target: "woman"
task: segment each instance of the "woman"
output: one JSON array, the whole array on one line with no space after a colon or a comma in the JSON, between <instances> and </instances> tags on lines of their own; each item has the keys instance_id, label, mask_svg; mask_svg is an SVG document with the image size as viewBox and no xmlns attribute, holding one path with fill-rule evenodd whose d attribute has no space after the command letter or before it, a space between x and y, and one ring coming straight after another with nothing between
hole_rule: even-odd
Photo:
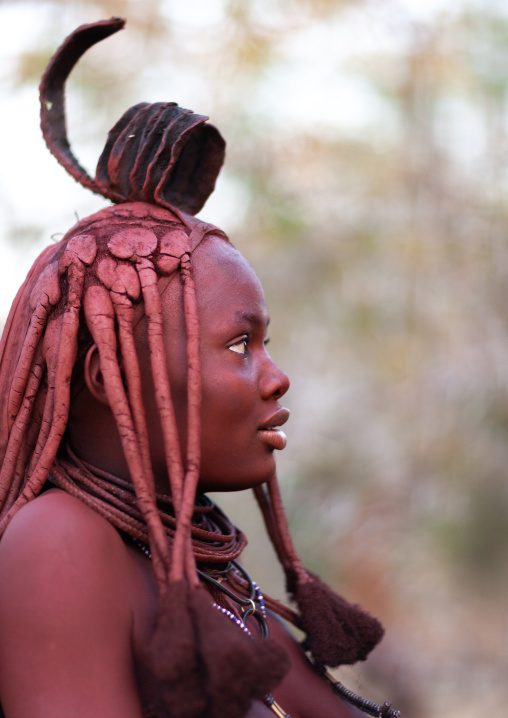
<instances>
[{"instance_id":1,"label":"woman","mask_svg":"<svg viewBox=\"0 0 508 718\"><path fill-rule=\"evenodd\" d=\"M324 667L363 660L383 635L379 622L334 594L302 566L291 542L275 476L274 451L286 447L282 427L290 413L279 404L290 383L266 352L267 311L259 279L221 231L193 217L208 198L223 160L225 142L207 120L171 103L139 104L126 112L109 136L93 180L74 159L65 134L63 84L85 49L123 27L123 20L115 19L79 28L68 38L52 60L41 83L42 130L49 148L77 181L117 203L77 223L59 243L46 249L36 262L14 302L2 339L0 366L0 405L2 409L0 491L0 698L6 718L80 717L131 718L154 715L181 718L253 718L274 715L298 718L339 718L358 714L342 698L372 715L398 715L386 704L382 708L354 695L328 677ZM253 488L299 613L264 596L236 561L246 543L243 535L206 497L205 492ZM289 620L306 632L303 652L276 615Z\"/></svg>"}]
</instances>

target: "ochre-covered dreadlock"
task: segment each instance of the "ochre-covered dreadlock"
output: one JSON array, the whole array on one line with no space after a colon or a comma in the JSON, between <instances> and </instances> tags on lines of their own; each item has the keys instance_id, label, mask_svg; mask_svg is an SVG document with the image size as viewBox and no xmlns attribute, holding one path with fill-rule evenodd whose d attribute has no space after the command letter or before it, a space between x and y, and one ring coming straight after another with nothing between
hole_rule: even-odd
<instances>
[{"instance_id":1,"label":"ochre-covered dreadlock","mask_svg":"<svg viewBox=\"0 0 508 718\"><path fill-rule=\"evenodd\" d=\"M77 223L60 242L44 250L29 273L12 306L0 348L0 535L19 508L38 495L47 479L81 499L128 535L149 543L159 590L159 621L147 654L168 712L175 718L196 718L203 714L218 718L242 718L253 698L262 698L283 676L287 663L278 646L251 641L211 608L209 596L201 587L195 561L220 562L238 556L246 542L241 532L216 534L196 525L195 506L199 476L201 375L199 347L199 320L192 266L193 251L207 235L227 239L220 230L195 218L213 188L224 157L225 143L217 130L202 117L171 103L139 104L128 110L110 132L93 180L74 158L65 131L64 84L75 63L89 47L122 28L125 21L115 18L79 28L66 40L51 61L41 81L41 126L50 151L79 183L117 203ZM333 593L302 566L291 540L276 478L254 490L269 533L286 574L288 589L299 609L298 615L270 600L268 605L307 632L306 647L318 662L332 666L363 660L383 635L379 622ZM85 464L61 448L71 404L71 382L76 362L93 343L98 349L108 402L117 424L135 495L121 481ZM164 348L161 291L176 273L181 279L187 340L187 456L182 457ZM163 438L174 519L163 522L157 503L134 330L137 307L146 315L152 377Z\"/></svg>"}]
</instances>

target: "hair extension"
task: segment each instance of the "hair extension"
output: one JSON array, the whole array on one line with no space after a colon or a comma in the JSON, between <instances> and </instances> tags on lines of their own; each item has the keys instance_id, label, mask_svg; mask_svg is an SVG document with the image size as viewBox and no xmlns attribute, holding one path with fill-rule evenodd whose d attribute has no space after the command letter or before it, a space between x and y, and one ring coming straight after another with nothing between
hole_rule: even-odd
<instances>
[{"instance_id":1,"label":"hair extension","mask_svg":"<svg viewBox=\"0 0 508 718\"><path fill-rule=\"evenodd\" d=\"M343 664L350 664L366 658L368 654L382 638L384 632L380 622L358 607L351 604L336 594L315 575L305 569L294 548L277 481L273 477L268 483L268 487L258 486L253 490L262 512L267 529L286 576L287 590L297 604L299 611L299 626L308 634L304 644L318 662L334 667Z\"/></svg>"},{"instance_id":2,"label":"hair extension","mask_svg":"<svg viewBox=\"0 0 508 718\"><path fill-rule=\"evenodd\" d=\"M208 234L229 241L220 230L193 217L212 192L224 158L225 143L218 131L201 116L171 103L139 103L127 111L110 131L93 180L74 157L66 135L64 84L75 64L88 48L124 27L123 19L114 18L80 27L66 39L49 64L40 84L41 126L48 147L67 172L83 186L117 203L77 223L60 242L41 253L14 301L0 345L0 405L4 413L0 428L0 535L20 507L38 495L47 479L74 495L130 536L149 545L159 592L159 619L145 654L159 689L163 713L178 718L242 718L252 698L262 698L279 682L287 669L286 655L275 643L250 641L214 611L196 570L196 563L222 564L237 557L247 542L242 533L232 527L217 507L196 505L200 460L200 410L201 394L200 329L192 262L194 250ZM378 621L337 595L303 567L291 540L276 478L254 490L271 539L286 574L288 590L296 602L298 613L267 597L267 606L307 632L305 646L317 662L332 666L364 659L383 634ZM115 419L132 484L82 462L63 441L70 411L72 374L77 361L86 361L98 350L107 399ZM187 342L187 456L182 456L165 354L161 294L164 284L177 274L180 280ZM150 365L162 434L171 500L156 495L134 327L141 311L146 320ZM239 578L231 580L240 595L248 590Z\"/></svg>"}]
</instances>

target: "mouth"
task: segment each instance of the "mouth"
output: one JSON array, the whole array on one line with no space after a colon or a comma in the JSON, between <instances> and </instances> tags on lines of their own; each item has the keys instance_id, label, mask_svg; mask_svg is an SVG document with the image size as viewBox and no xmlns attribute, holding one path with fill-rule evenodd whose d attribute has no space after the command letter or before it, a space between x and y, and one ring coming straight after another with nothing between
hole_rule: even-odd
<instances>
[{"instance_id":1,"label":"mouth","mask_svg":"<svg viewBox=\"0 0 508 718\"><path fill-rule=\"evenodd\" d=\"M289 410L281 408L263 425L258 428L258 434L263 442L273 449L278 450L282 450L286 447L287 441L286 434L280 428L281 425L285 424L289 417Z\"/></svg>"}]
</instances>

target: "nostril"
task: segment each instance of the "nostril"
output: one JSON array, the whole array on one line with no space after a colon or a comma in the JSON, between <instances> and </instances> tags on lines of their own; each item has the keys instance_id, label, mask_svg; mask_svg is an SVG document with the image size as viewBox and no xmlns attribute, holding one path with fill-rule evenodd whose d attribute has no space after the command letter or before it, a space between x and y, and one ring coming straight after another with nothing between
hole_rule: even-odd
<instances>
[{"instance_id":1,"label":"nostril","mask_svg":"<svg viewBox=\"0 0 508 718\"><path fill-rule=\"evenodd\" d=\"M288 376L270 359L270 364L263 373L261 380L261 393L264 398L274 398L279 399L286 393L289 387L290 383Z\"/></svg>"},{"instance_id":2,"label":"nostril","mask_svg":"<svg viewBox=\"0 0 508 718\"><path fill-rule=\"evenodd\" d=\"M278 384L273 394L276 398L280 398L285 395L289 388L290 382L288 376L281 369L277 367L278 373Z\"/></svg>"}]
</instances>

